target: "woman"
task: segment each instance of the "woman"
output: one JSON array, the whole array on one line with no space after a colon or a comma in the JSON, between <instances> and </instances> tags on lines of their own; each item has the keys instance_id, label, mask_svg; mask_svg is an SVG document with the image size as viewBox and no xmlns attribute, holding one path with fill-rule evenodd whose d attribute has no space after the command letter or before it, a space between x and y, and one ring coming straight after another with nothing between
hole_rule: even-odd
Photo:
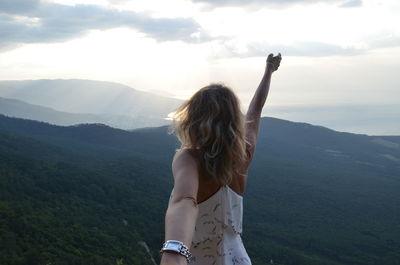
<instances>
[{"instance_id":1,"label":"woman","mask_svg":"<svg viewBox=\"0 0 400 265\"><path fill-rule=\"evenodd\" d=\"M182 145L175 155L172 164L174 184L165 218L165 242L161 250L161 265L177 265L189 263L199 265L252 264L243 245L240 235L242 231L242 197L244 193L247 180L247 171L253 157L259 129L260 115L268 94L272 73L278 69L282 55L274 56L270 54L267 59L267 63L264 75L249 106L245 119L240 111L239 101L231 90L223 85L213 84L201 89L177 110L174 120L174 129Z\"/></svg>"}]
</instances>

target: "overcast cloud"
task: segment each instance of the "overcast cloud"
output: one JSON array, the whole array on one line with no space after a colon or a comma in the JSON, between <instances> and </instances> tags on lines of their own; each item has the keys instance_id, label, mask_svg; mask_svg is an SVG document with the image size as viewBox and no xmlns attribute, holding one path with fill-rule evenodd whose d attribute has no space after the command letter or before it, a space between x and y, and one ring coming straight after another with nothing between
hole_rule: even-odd
<instances>
[{"instance_id":1,"label":"overcast cloud","mask_svg":"<svg viewBox=\"0 0 400 265\"><path fill-rule=\"evenodd\" d=\"M80 5L70 6L58 4L44 3L40 3L36 0L1 0L0 5L0 49L9 48L15 45L23 43L39 43L64 41L85 35L88 31L97 29L104 30L119 27L128 27L138 30L159 41L179 40L190 42L200 40L192 37L192 34L198 33L202 30L197 22L190 18L152 18L147 15L128 11L121 11L93 5Z\"/></svg>"},{"instance_id":2,"label":"overcast cloud","mask_svg":"<svg viewBox=\"0 0 400 265\"><path fill-rule=\"evenodd\" d=\"M362 1L360 0L350 0L345 2L344 2L339 6L341 7L345 7L343 8L350 7L348 8L354 7L358 7L362 6Z\"/></svg>"},{"instance_id":3,"label":"overcast cloud","mask_svg":"<svg viewBox=\"0 0 400 265\"><path fill-rule=\"evenodd\" d=\"M382 38L371 39L364 48L348 47L344 47L337 45L328 43L313 41L296 41L289 45L281 44L273 44L261 42L257 42L249 43L246 47L246 51L236 53L234 48L227 46L226 48L231 51L233 56L244 57L255 57L264 56L271 51L279 51L287 56L302 56L313 57L343 55L345 56L358 55L366 53L373 49L385 48L400 47L400 37L395 35Z\"/></svg>"},{"instance_id":4,"label":"overcast cloud","mask_svg":"<svg viewBox=\"0 0 400 265\"><path fill-rule=\"evenodd\" d=\"M1 1L0 2L0 12L7 13L11 13L18 14L33 10L34 9L39 6L40 2L39 0L3 0Z\"/></svg>"},{"instance_id":5,"label":"overcast cloud","mask_svg":"<svg viewBox=\"0 0 400 265\"><path fill-rule=\"evenodd\" d=\"M242 54L242 56L247 57L251 57L264 56L271 51L279 51L287 56L306 56L315 57L322 56L345 55L356 55L365 52L362 50L350 47L342 47L337 45L326 43L321 42L305 41L299 41L289 45L273 45L266 43L250 43L247 47L247 51Z\"/></svg>"},{"instance_id":6,"label":"overcast cloud","mask_svg":"<svg viewBox=\"0 0 400 265\"><path fill-rule=\"evenodd\" d=\"M192 0L192 2L199 3L204 3L214 7L233 6L251 6L251 5L260 7L263 6L288 6L296 4L308 4L321 3L336 4L341 7L353 7L362 5L362 0L249 0L245 1L241 0Z\"/></svg>"},{"instance_id":7,"label":"overcast cloud","mask_svg":"<svg viewBox=\"0 0 400 265\"><path fill-rule=\"evenodd\" d=\"M343 47L333 43L314 41L295 41L289 44L270 43L248 40L245 50L238 52L235 46L230 43L234 42L234 37L215 36L211 38L194 18L153 18L146 14L120 10L93 5L85 5L81 4L72 6L52 3L45 3L38 0L0 0L0 50L7 50L15 48L22 44L36 43L62 42L84 36L91 30L104 30L121 27L127 27L137 30L158 41L174 41L179 40L190 43L195 42L205 42L217 39L225 51L217 56L250 57L263 56L271 50L280 51L286 55L303 56L357 55L365 52L369 49L400 46L400 37L393 35L384 38L370 39L363 48L349 46ZM362 6L362 0L251 0L247 1L235 0L191 0L195 2L207 3L216 7L224 6L256 5L261 7L269 4L282 5L305 4L320 2L330 3L340 7L357 7ZM112 2L124 2L127 0L108 0Z\"/></svg>"}]
</instances>

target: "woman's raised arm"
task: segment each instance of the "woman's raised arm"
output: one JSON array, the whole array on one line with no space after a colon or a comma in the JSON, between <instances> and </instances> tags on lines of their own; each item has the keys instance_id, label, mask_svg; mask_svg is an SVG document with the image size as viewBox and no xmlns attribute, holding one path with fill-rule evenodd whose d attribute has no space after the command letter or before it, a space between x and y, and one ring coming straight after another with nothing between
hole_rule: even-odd
<instances>
[{"instance_id":1,"label":"woman's raised arm","mask_svg":"<svg viewBox=\"0 0 400 265\"><path fill-rule=\"evenodd\" d=\"M262 79L252 99L247 112L246 117L246 139L248 142L248 151L251 160L254 153L259 130L259 126L261 114L264 105L269 91L272 73L278 69L280 65L281 59L281 55L280 52L277 56L273 56L273 54L269 54L265 71Z\"/></svg>"}]
</instances>

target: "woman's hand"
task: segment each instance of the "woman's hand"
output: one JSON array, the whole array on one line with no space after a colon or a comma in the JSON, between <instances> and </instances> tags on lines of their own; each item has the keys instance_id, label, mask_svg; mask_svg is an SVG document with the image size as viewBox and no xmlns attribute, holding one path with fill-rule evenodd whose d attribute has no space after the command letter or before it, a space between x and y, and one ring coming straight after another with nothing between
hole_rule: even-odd
<instances>
[{"instance_id":1,"label":"woman's hand","mask_svg":"<svg viewBox=\"0 0 400 265\"><path fill-rule=\"evenodd\" d=\"M280 64L282 58L280 53L279 52L277 56L273 56L272 52L271 54L268 55L267 60L267 68L270 68L272 71L273 72L277 70L279 68Z\"/></svg>"}]
</instances>

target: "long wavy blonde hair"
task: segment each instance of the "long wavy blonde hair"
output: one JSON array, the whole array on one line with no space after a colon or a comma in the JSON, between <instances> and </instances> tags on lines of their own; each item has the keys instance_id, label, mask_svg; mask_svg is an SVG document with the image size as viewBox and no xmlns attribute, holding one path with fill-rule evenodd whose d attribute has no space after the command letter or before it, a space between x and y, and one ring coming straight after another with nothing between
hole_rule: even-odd
<instances>
[{"instance_id":1,"label":"long wavy blonde hair","mask_svg":"<svg viewBox=\"0 0 400 265\"><path fill-rule=\"evenodd\" d=\"M207 176L224 185L228 185L231 181L234 174L241 173L240 169L246 159L246 147L244 123L244 117L240 110L240 104L238 99L230 88L221 84L211 84L202 88L176 110L173 117L173 122L170 131L175 132L181 143L181 148L199 149L200 153L200 163L202 172Z\"/></svg>"}]
</instances>

